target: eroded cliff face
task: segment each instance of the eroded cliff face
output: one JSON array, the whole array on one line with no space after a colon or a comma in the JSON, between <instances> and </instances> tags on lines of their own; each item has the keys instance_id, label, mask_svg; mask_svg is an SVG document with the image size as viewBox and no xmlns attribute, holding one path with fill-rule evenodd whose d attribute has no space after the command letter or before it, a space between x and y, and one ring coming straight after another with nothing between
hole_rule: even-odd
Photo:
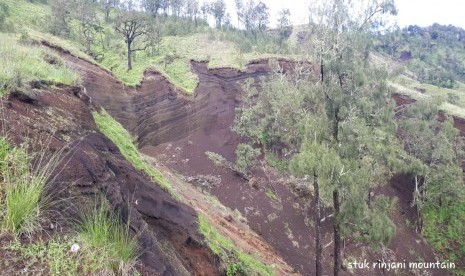
<instances>
[{"instance_id":1,"label":"eroded cliff face","mask_svg":"<svg viewBox=\"0 0 465 276\"><path fill-rule=\"evenodd\" d=\"M94 198L103 194L114 209L120 216L123 222L128 222L133 234L138 236L142 261L146 266L147 275L219 275L217 259L203 243L196 224L197 214L193 209L183 203L175 201L142 173L138 171L120 154L118 149L111 141L98 131L91 113L100 107L93 104L84 87L52 87L46 84L35 83L31 89L24 91L15 91L7 98L1 100L3 122L0 126L2 133L7 133L13 143L18 144L27 139L31 142L31 150L40 150L44 145L48 152L59 152L63 147L65 156L49 191L56 198L67 199L55 207L68 219L74 218L86 204L91 204Z\"/></svg>"},{"instance_id":2,"label":"eroded cliff face","mask_svg":"<svg viewBox=\"0 0 465 276\"><path fill-rule=\"evenodd\" d=\"M177 91L164 77L154 70L146 70L142 84L135 88L128 88L115 79L112 74L88 62L60 51L64 58L81 73L83 82L92 103L103 106L108 112L128 129L137 140L139 148L145 153L154 157L166 165L168 172L172 169L186 176L219 175L223 184L210 190L224 204L232 209L237 208L245 214L249 224L266 242L260 241L262 245L270 244L274 249L267 247L266 252L277 251L285 260L276 259L277 254L272 253L268 263L283 263L281 271L285 276L296 271L305 275L313 274L312 253L313 243L311 227L304 222L313 212L305 207L308 203L303 198L297 198L291 189L281 180L279 175L270 174L265 167L258 174L264 182L253 188L230 171L214 167L205 155L205 150L219 153L232 163L235 159L235 147L241 138L231 131L234 116L234 109L240 102L240 81L251 77L257 79L268 74L272 71L266 60L251 62L244 72L229 68L211 69L204 62L191 62L192 70L199 76L199 84L193 96L187 96L181 91ZM156 235L181 237L170 243L173 249L184 253L173 262L182 268L195 267L192 261L199 257L200 267L206 267L204 271L194 269L194 274L215 275L215 260L210 257L207 250L196 251L197 255L189 253L192 245L198 245L194 229L187 227L195 217L192 211L170 201L164 201L166 195L146 194L144 190L137 193L141 200L137 208L143 222L150 226L152 235ZM411 249L423 260L435 260L435 254L429 245L416 233L405 225L403 204L394 212L393 219L398 227L398 232L388 250L394 253L393 260L402 260L410 257ZM118 175L121 182L118 189L127 189L126 195L136 192L140 185L132 179L126 179L124 173ZM393 184L376 192L398 198L407 202ZM267 197L266 192L269 181L274 182L278 195L284 199L277 202ZM345 249L357 256L364 256L369 248L351 244ZM325 244L331 244L331 222L329 218L325 223ZM296 63L280 59L279 63L284 70L296 70ZM170 209L182 218L180 222L171 217L159 218L160 214L170 213ZM410 99L397 95L393 98L401 105L413 103ZM370 252L370 260L375 261L383 257L380 253ZM331 271L331 260L327 257L324 261L325 270ZM157 268L179 275L187 271L175 272L167 267ZM146 262L172 263L154 258ZM298 69L312 71L311 65L304 65ZM197 203L192 205L200 212L205 212L209 208L198 208ZM433 271L438 275L446 275L446 271ZM327 247L325 255L330 256L331 247ZM457 126L464 122L454 117ZM374 271L365 271L365 275L373 275ZM165 256L156 252L149 256ZM179 228L169 227L171 225L183 225ZM243 239L244 235L240 233L237 240ZM116 196L116 204L123 201ZM152 244L142 239L141 244ZM100 153L104 154L110 149L103 149ZM219 218L220 224L224 224L224 218ZM287 266L286 262L292 265L295 271ZM189 197L192 191L185 198L190 201ZM88 183L87 188L94 186Z\"/></svg>"},{"instance_id":3,"label":"eroded cliff face","mask_svg":"<svg viewBox=\"0 0 465 276\"><path fill-rule=\"evenodd\" d=\"M258 60L250 63L244 72L232 68L208 69L207 62L191 62L191 68L199 76L199 84L195 91L194 96L188 96L182 91L177 90L167 79L155 70L146 70L143 82L135 88L126 87L113 77L111 73L89 62L73 56L58 49L71 66L80 72L83 80L83 85L94 103L102 106L136 138L140 148L147 146L153 146L187 137L191 133L201 128L209 129L212 125L230 123L226 118L230 118L236 104L241 81L251 77L257 79L268 74L272 71L267 60ZM283 70L292 70L296 67L294 63L280 58L277 62ZM309 69L309 65L305 64L301 67Z\"/></svg>"}]
</instances>

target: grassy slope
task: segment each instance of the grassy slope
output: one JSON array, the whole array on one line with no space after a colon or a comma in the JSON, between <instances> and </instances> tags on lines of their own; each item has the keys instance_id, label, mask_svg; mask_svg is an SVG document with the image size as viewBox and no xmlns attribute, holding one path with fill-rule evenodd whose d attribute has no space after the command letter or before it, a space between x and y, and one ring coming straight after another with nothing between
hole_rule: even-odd
<instances>
[{"instance_id":1,"label":"grassy slope","mask_svg":"<svg viewBox=\"0 0 465 276\"><path fill-rule=\"evenodd\" d=\"M153 68L159 71L164 75L176 86L188 94L192 94L198 83L198 77L191 71L190 64L190 60L201 61L209 61L209 68L229 67L243 69L248 62L254 59L277 57L282 57L282 55L258 53L254 51L242 54L233 42L227 40L222 37L221 31L212 30L208 33L198 33L185 36L167 36L163 38L158 52L151 54L147 52L137 52L133 66L133 70L128 72L127 69L125 46L121 44L116 48L121 50L111 49L103 50L97 47L95 51L103 51L105 56L102 62L103 66L112 70L117 77L128 85L135 85L141 82L144 70L148 68ZM166 59L171 59L170 61L165 63Z\"/></svg>"},{"instance_id":2,"label":"grassy slope","mask_svg":"<svg viewBox=\"0 0 465 276\"><path fill-rule=\"evenodd\" d=\"M136 169L143 171L153 180L161 186L165 191L169 193L175 198L179 198L175 191L173 189L171 185L159 171L155 170L153 166L148 162L142 158L138 150L133 143L130 135L124 127L104 111L100 113L94 111L93 115L94 119L100 131L110 139L119 149L121 153L127 160L133 164Z\"/></svg>"}]
</instances>

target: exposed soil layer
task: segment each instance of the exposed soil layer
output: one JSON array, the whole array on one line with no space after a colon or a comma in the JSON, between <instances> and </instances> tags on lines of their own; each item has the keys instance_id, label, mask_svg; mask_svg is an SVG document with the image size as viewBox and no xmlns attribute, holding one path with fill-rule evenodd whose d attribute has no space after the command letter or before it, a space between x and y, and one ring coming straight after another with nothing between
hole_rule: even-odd
<instances>
[{"instance_id":1,"label":"exposed soil layer","mask_svg":"<svg viewBox=\"0 0 465 276\"><path fill-rule=\"evenodd\" d=\"M31 151L45 150L50 153L63 151L64 158L55 172L57 176L49 190L54 197L67 199L54 206L66 218L75 218L84 205L92 203L99 194L104 194L110 204L120 216L123 222L129 222L132 233L137 235L140 245L141 259L146 267L141 271L148 275L191 275L192 271L196 275L214 275L220 273L215 257L203 243L196 225L197 213L190 207L174 200L124 159L114 144L97 130L91 113L95 108L83 87L61 87L52 88L35 84L33 89L26 91L15 91L6 99L1 99L2 115L1 133L7 133L14 144L18 144L29 138Z\"/></svg>"},{"instance_id":2,"label":"exposed soil layer","mask_svg":"<svg viewBox=\"0 0 465 276\"><path fill-rule=\"evenodd\" d=\"M93 101L103 106L136 137L142 151L174 170L187 177L216 176L221 180L219 184L211 188L211 192L226 206L237 210L246 217L251 228L272 246L298 272L304 275L314 275L314 245L312 221L313 211L305 200L297 197L287 183L271 168L265 166L256 170L258 184L253 187L228 169L217 167L206 157L205 151L217 152L231 162L235 160L235 148L240 139L231 129L234 116L234 110L240 101L240 81L249 77L256 78L267 75L270 69L266 61L258 61L250 65L245 73L232 69L208 69L205 63L192 63L193 70L199 75L200 82L193 97L187 97L177 91L163 76L152 70L146 71L144 80L137 88L129 89L114 79L112 75L96 66L63 53L66 59L82 73L84 86ZM409 203L401 190L392 185L375 192L398 198L400 203L391 216L397 227L397 234L387 249L382 253L371 252L368 248L351 241L346 241L344 258L352 258L359 261L366 259L372 263L378 260L393 261L437 261L433 250L411 227L406 226L406 217L403 209ZM323 223L324 269L327 273L332 271L332 234L330 212L328 209ZM394 271L361 269L350 271L346 268L342 272L357 275L405 275L415 273L409 269ZM431 271L435 275L446 275L447 271ZM275 189L276 197L265 192ZM402 182L394 179L393 183L403 186ZM290 63L280 62L286 66L292 67Z\"/></svg>"},{"instance_id":3,"label":"exposed soil layer","mask_svg":"<svg viewBox=\"0 0 465 276\"><path fill-rule=\"evenodd\" d=\"M240 100L240 86L235 79L224 78L225 70L215 69L205 71L204 67L194 67L199 74L200 83L197 93L217 93L222 100L215 103L222 117L214 117L204 127L192 132L182 139L173 138L171 142L157 145L143 147L142 151L148 155L156 157L167 166L188 177L214 175L221 179L221 184L211 187L211 193L219 198L223 204L242 213L248 220L249 226L273 246L296 271L304 275L314 275L314 245L312 221L314 213L307 201L297 196L286 182L271 168L265 166L254 171L259 187L253 187L229 169L215 166L204 153L210 151L221 155L231 162L235 161L235 149L240 139L231 129L234 117L234 110ZM402 208L408 204L400 204L392 215L392 219L398 226L396 235L387 249L381 253L371 252L368 248L349 240L346 243L344 258L352 257L359 261L366 259L371 263L384 259L386 261L435 261L436 257L428 244L413 229L405 225L406 217ZM324 271L332 271L332 220L328 218L323 223ZM388 275L394 273L381 270L363 270L344 270L345 273L353 273L357 275ZM400 195L402 191L389 186L376 192L391 197ZM410 274L414 272L405 269L396 272L402 274ZM446 275L446 271L434 271L434 275ZM270 193L274 188L277 198L271 198ZM326 217L330 216L330 210L326 210ZM405 198L401 197L399 201L405 202Z\"/></svg>"}]
</instances>

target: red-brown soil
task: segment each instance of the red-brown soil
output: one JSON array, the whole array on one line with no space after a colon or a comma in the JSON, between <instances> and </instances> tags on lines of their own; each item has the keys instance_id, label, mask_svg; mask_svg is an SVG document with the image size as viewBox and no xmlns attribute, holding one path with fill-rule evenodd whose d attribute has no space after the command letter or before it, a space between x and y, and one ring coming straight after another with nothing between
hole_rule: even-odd
<instances>
[{"instance_id":1,"label":"red-brown soil","mask_svg":"<svg viewBox=\"0 0 465 276\"><path fill-rule=\"evenodd\" d=\"M129 222L133 234L137 234L141 255L140 259L144 266L140 271L146 275L212 275L220 273L216 258L204 244L196 226L197 214L191 207L174 200L124 159L114 144L97 130L91 112L97 107L93 105L82 87L56 87L35 83L30 90L12 92L8 98L1 100L2 115L1 133L6 133L15 145L29 138L31 151L44 149L50 153L59 151L64 148L64 158L56 170L57 175L49 189L53 197L67 200L58 202L53 208L69 221L77 215L84 205L91 204L99 194L105 195L109 203L120 216L123 222Z\"/></svg>"},{"instance_id":2,"label":"red-brown soil","mask_svg":"<svg viewBox=\"0 0 465 276\"><path fill-rule=\"evenodd\" d=\"M304 275L314 275L314 247L312 222L313 212L306 200L299 198L279 175L272 168L266 167L255 172L259 181L258 188L253 187L228 169L217 167L206 157L205 152L210 151L219 153L232 163L235 159L234 150L240 139L231 129L234 116L234 109L240 102L240 81L249 77L257 78L268 74L270 67L263 61L258 61L250 65L245 72L229 69L208 69L205 63L192 63L193 69L199 76L200 82L193 97L187 97L178 92L163 76L152 70L146 71L144 80L136 89L126 88L109 73L92 64L66 54L61 54L83 74L83 84L92 101L106 108L108 112L120 121L137 139L139 146L144 153L155 158L159 164L184 176L214 175L221 179L221 183L211 188L211 193L229 208L238 210L247 219L249 226L267 242L298 272ZM399 198L399 204L391 216L397 227L397 233L388 248L387 254L382 255L352 241L347 241L344 251L344 258L352 257L360 261L367 259L370 263L382 259L392 261L435 261L436 257L430 246L410 227L406 223L407 218L405 210L409 203L409 199L403 188L409 184L405 178L391 180L392 184L376 191L377 193ZM327 274L332 270L332 238L331 219L327 218L323 223L324 269ZM358 269L353 271L343 270L344 274L363 275L406 275L415 273L408 270L390 271ZM264 192L273 186L276 190L277 200L269 198ZM447 271L429 271L434 275L447 275ZM151 201L156 199L146 197L147 212ZM144 220L154 225L159 223L147 218ZM328 209L325 216L331 214Z\"/></svg>"}]
</instances>

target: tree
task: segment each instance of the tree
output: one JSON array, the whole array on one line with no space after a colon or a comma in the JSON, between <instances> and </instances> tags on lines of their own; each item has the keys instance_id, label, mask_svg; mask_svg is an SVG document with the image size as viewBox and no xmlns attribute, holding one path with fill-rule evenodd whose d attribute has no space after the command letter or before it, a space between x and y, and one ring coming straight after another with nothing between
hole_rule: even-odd
<instances>
[{"instance_id":1,"label":"tree","mask_svg":"<svg viewBox=\"0 0 465 276\"><path fill-rule=\"evenodd\" d=\"M190 20L192 20L196 23L194 24L197 25L197 17L199 13L199 4L198 0L187 0L186 3L186 13Z\"/></svg>"},{"instance_id":2,"label":"tree","mask_svg":"<svg viewBox=\"0 0 465 276\"><path fill-rule=\"evenodd\" d=\"M206 20L208 19L208 15L210 12L210 4L209 6L208 2L204 1L201 6L200 9L203 19Z\"/></svg>"},{"instance_id":3,"label":"tree","mask_svg":"<svg viewBox=\"0 0 465 276\"><path fill-rule=\"evenodd\" d=\"M160 0L160 6L163 11L163 13L166 17L168 15L168 11L170 7L170 0Z\"/></svg>"},{"instance_id":4,"label":"tree","mask_svg":"<svg viewBox=\"0 0 465 276\"><path fill-rule=\"evenodd\" d=\"M181 15L182 8L184 4L184 0L170 0L170 5L172 10L172 14L177 17L180 17Z\"/></svg>"},{"instance_id":5,"label":"tree","mask_svg":"<svg viewBox=\"0 0 465 276\"><path fill-rule=\"evenodd\" d=\"M150 13L153 17L155 17L157 16L159 11L162 7L162 0L143 0L142 3L143 6L146 11Z\"/></svg>"},{"instance_id":6,"label":"tree","mask_svg":"<svg viewBox=\"0 0 465 276\"><path fill-rule=\"evenodd\" d=\"M242 175L243 176L247 177L250 173L250 169L253 168L256 163L256 159L260 154L260 150L254 148L248 144L242 144L242 143L237 146L236 153L236 162L234 167L235 171Z\"/></svg>"},{"instance_id":7,"label":"tree","mask_svg":"<svg viewBox=\"0 0 465 276\"><path fill-rule=\"evenodd\" d=\"M255 3L253 0L249 0L243 7L242 14L242 20L246 31L251 32L256 28L255 11Z\"/></svg>"},{"instance_id":8,"label":"tree","mask_svg":"<svg viewBox=\"0 0 465 276\"><path fill-rule=\"evenodd\" d=\"M308 58L320 62L319 80L312 79L312 74L306 75L304 70L296 70L295 74L279 75L269 84L265 84L261 93L247 92L243 107L238 110L234 130L267 148L278 147L283 155L293 156L291 169L298 175L307 176L325 203L332 202L333 213L334 263L334 275L338 276L341 266L341 247L343 239L355 238L375 246L388 243L396 228L388 219L383 197L371 198L370 193L376 186L386 184L402 148L395 142L394 106L386 81L387 73L381 68L372 67L367 59L368 37L373 27L380 26L386 13L395 13L395 9L391 2L369 1L366 6L352 6L341 0L323 1L312 10L312 22L309 26L311 44L307 46ZM320 160L332 160L327 164ZM244 17L247 26L247 11ZM321 255L317 246L317 256Z\"/></svg>"},{"instance_id":9,"label":"tree","mask_svg":"<svg viewBox=\"0 0 465 276\"><path fill-rule=\"evenodd\" d=\"M238 21L237 24L237 28L241 27L240 26L240 22L244 19L242 19L243 15L242 11L243 9L243 1L241 0L235 0L235 4Z\"/></svg>"},{"instance_id":10,"label":"tree","mask_svg":"<svg viewBox=\"0 0 465 276\"><path fill-rule=\"evenodd\" d=\"M385 103L389 101L389 94L385 84L377 76L378 84L367 76L370 72L362 69L367 68L366 59L366 54L367 43L366 36L372 28L382 26L384 14L396 14L396 9L392 0L381 1L375 0L368 2L366 6L360 7L341 0L333 0L317 3L310 10L310 33L312 37L309 47L312 58L320 62L320 80L319 84L324 94L328 123L331 127L330 132L333 143L343 163L354 175L347 174L331 185L334 214L334 275L339 275L341 264L341 241L344 224L344 218L340 208L345 204L349 206L356 204L358 200L352 201L347 191L354 189L371 188L365 183L355 181L377 178L375 167L381 169L379 160L374 159L370 165L372 171L363 171L367 164L360 164L358 168L352 166L362 161L367 162L374 157L385 158L378 153L366 150L362 152L356 147L375 147L367 142L377 143L372 140L375 136L367 126L373 126L381 130L383 125L392 125L392 118L393 114L392 105L386 108ZM346 229L349 233L356 229Z\"/></svg>"},{"instance_id":11,"label":"tree","mask_svg":"<svg viewBox=\"0 0 465 276\"><path fill-rule=\"evenodd\" d=\"M69 1L65 0L51 0L50 2L52 14L52 18L50 28L50 32L55 35L65 37L69 36L70 32L70 22L72 19L73 3Z\"/></svg>"},{"instance_id":12,"label":"tree","mask_svg":"<svg viewBox=\"0 0 465 276\"><path fill-rule=\"evenodd\" d=\"M257 27L259 31L265 31L269 23L269 9L266 5L266 4L260 1L259 1L257 5L255 6L254 13L257 23Z\"/></svg>"},{"instance_id":13,"label":"tree","mask_svg":"<svg viewBox=\"0 0 465 276\"><path fill-rule=\"evenodd\" d=\"M91 47L94 41L95 35L101 28L97 19L95 5L92 1L88 0L77 0L75 2L73 18L79 22L79 38L83 41L86 48L87 53L91 53Z\"/></svg>"},{"instance_id":14,"label":"tree","mask_svg":"<svg viewBox=\"0 0 465 276\"><path fill-rule=\"evenodd\" d=\"M118 7L120 1L118 0L99 0L98 2L103 9L105 16L105 21L108 22L109 22L109 17L111 9Z\"/></svg>"},{"instance_id":15,"label":"tree","mask_svg":"<svg viewBox=\"0 0 465 276\"><path fill-rule=\"evenodd\" d=\"M132 54L137 51L143 51L153 44L147 39L148 31L148 20L140 13L127 8L120 11L115 21L114 27L117 32L124 36L124 39L127 46L127 51L128 71L132 69ZM138 39L140 43L140 47L136 48L133 48L133 44Z\"/></svg>"},{"instance_id":16,"label":"tree","mask_svg":"<svg viewBox=\"0 0 465 276\"><path fill-rule=\"evenodd\" d=\"M415 183L413 198L413 202L417 209L417 230L422 233L424 220L422 212L425 207L430 206L440 206L447 205L458 200L465 195L463 181L463 172L461 168L461 161L463 157L463 139L461 138L458 130L454 128L451 118L446 118L445 122L440 122L438 116L438 104L430 100L422 100L407 108L404 112L404 116L399 124L399 130L404 142L404 148L410 157L407 161L403 172L413 175Z\"/></svg>"},{"instance_id":17,"label":"tree","mask_svg":"<svg viewBox=\"0 0 465 276\"><path fill-rule=\"evenodd\" d=\"M282 9L278 14L278 23L277 25L278 29L278 33L280 45L282 45L283 41L287 40L292 33L293 27L292 28L292 23L290 20L290 10L288 9Z\"/></svg>"},{"instance_id":18,"label":"tree","mask_svg":"<svg viewBox=\"0 0 465 276\"><path fill-rule=\"evenodd\" d=\"M226 14L226 4L224 0L217 0L213 2L212 2L209 10L216 22L216 27L219 28L221 27Z\"/></svg>"}]
</instances>

